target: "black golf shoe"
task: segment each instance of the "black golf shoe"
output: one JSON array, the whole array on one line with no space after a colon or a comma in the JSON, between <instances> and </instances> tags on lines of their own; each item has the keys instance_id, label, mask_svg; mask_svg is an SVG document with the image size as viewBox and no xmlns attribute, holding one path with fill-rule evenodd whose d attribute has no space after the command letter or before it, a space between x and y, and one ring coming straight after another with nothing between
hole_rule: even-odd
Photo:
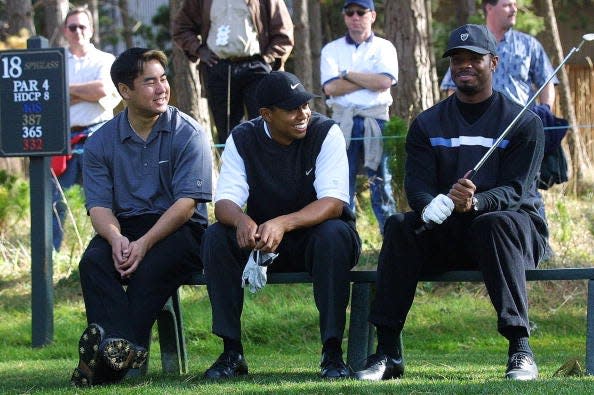
<instances>
[{"instance_id":1,"label":"black golf shoe","mask_svg":"<svg viewBox=\"0 0 594 395\"><path fill-rule=\"evenodd\" d=\"M97 324L92 323L84 330L79 340L78 346L79 358L79 365L75 368L71 378L71 384L77 387L88 387L92 386L96 370L100 362L99 347L103 339L104 331L102 327Z\"/></svg>"},{"instance_id":2,"label":"black golf shoe","mask_svg":"<svg viewBox=\"0 0 594 395\"><path fill-rule=\"evenodd\" d=\"M100 350L103 359L109 368L115 371L122 371L131 368L140 368L146 361L148 354L147 350L143 347L137 346L125 339L119 338L107 338L100 344Z\"/></svg>"},{"instance_id":3,"label":"black golf shoe","mask_svg":"<svg viewBox=\"0 0 594 395\"><path fill-rule=\"evenodd\" d=\"M327 351L323 352L321 361L320 366L320 376L325 379L334 379L345 378L350 376L350 371L344 362L342 357L342 353L338 351Z\"/></svg>"},{"instance_id":4,"label":"black golf shoe","mask_svg":"<svg viewBox=\"0 0 594 395\"><path fill-rule=\"evenodd\" d=\"M205 371L204 378L211 379L227 379L248 374L248 368L247 363L243 355L235 351L224 351L213 364L210 368Z\"/></svg>"}]
</instances>

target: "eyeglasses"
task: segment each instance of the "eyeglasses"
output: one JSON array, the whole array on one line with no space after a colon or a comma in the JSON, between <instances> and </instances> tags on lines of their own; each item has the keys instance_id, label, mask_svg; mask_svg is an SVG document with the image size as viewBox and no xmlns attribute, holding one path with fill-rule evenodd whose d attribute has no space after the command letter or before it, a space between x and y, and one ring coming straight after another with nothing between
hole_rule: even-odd
<instances>
[{"instance_id":1,"label":"eyeglasses","mask_svg":"<svg viewBox=\"0 0 594 395\"><path fill-rule=\"evenodd\" d=\"M354 16L355 12L358 16L362 17L367 13L371 11L370 9L360 10L361 9L357 10L348 9L344 10L344 14L350 17Z\"/></svg>"},{"instance_id":2,"label":"eyeglasses","mask_svg":"<svg viewBox=\"0 0 594 395\"><path fill-rule=\"evenodd\" d=\"M81 31L85 31L88 27L84 25L78 25L72 24L74 25L68 25L67 28L71 31L69 32L73 32L73 33L77 31L77 29L80 29Z\"/></svg>"}]
</instances>

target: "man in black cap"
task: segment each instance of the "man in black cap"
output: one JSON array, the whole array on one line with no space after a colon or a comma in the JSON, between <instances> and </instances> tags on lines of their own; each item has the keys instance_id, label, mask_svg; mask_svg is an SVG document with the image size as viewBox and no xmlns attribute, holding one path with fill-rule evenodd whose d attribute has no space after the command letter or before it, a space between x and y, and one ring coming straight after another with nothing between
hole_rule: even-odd
<instances>
[{"instance_id":1,"label":"man in black cap","mask_svg":"<svg viewBox=\"0 0 594 395\"><path fill-rule=\"evenodd\" d=\"M380 380L394 378L403 374L404 364L398 340L414 298L417 283L422 273L470 269L481 270L487 290L497 314L497 330L509 340L508 361L505 377L517 380L537 379L538 372L528 340L530 331L525 271L536 266L544 254L548 232L546 224L538 214L538 210L543 204L536 192L536 175L543 155L544 139L542 123L533 112L526 112L471 181L468 177L470 171L523 108L492 88L492 75L498 63L495 38L484 26L466 25L452 31L444 57L450 57L450 70L457 88L455 94L420 114L411 124L406 143L407 160L406 164L405 187L409 204L414 211L394 215L388 219L378 265L377 292L369 319L377 328L378 344L376 353L368 357L366 367L354 375L360 380Z\"/></svg>"},{"instance_id":2,"label":"man in black cap","mask_svg":"<svg viewBox=\"0 0 594 395\"><path fill-rule=\"evenodd\" d=\"M261 116L234 128L226 142L215 198L215 217L219 221L209 227L203 239L203 262L212 309L213 332L223 340L225 350L205 373L206 378L223 379L248 374L241 338L241 315L243 304L243 285L255 292L266 284L266 265L273 261L268 270L279 272L306 271L312 275L315 302L319 312L322 347L321 376L325 378L347 377L350 372L343 361L341 347L349 294L348 272L356 264L360 251L360 242L348 204L348 165L344 138L340 129L332 120L311 111L308 102L314 95L306 91L294 74L278 71L265 76L257 91Z\"/></svg>"}]
</instances>

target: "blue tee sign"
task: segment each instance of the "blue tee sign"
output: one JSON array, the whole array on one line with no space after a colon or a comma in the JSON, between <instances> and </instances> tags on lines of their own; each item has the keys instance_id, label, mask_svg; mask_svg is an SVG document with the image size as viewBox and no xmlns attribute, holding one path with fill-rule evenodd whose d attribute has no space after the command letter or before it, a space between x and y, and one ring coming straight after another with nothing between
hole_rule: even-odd
<instances>
[{"instance_id":1,"label":"blue tee sign","mask_svg":"<svg viewBox=\"0 0 594 395\"><path fill-rule=\"evenodd\" d=\"M31 49L19 51L0 51L0 156L43 156L68 154L70 150L69 143L69 118L67 112L69 108L65 64L65 53L63 48L43 49Z\"/></svg>"}]
</instances>

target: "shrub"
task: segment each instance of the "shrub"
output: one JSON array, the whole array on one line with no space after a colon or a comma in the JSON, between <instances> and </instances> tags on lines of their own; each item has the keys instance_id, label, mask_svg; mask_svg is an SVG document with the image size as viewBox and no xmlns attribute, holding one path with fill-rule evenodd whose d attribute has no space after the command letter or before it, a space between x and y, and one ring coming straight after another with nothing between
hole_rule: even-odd
<instances>
[{"instance_id":1,"label":"shrub","mask_svg":"<svg viewBox=\"0 0 594 395\"><path fill-rule=\"evenodd\" d=\"M392 174L392 185L396 201L400 210L406 209L407 205L404 189L405 159L406 161L405 143L408 127L407 123L400 117L394 115L386 124L383 131L384 137L384 151L388 156L388 165Z\"/></svg>"}]
</instances>

